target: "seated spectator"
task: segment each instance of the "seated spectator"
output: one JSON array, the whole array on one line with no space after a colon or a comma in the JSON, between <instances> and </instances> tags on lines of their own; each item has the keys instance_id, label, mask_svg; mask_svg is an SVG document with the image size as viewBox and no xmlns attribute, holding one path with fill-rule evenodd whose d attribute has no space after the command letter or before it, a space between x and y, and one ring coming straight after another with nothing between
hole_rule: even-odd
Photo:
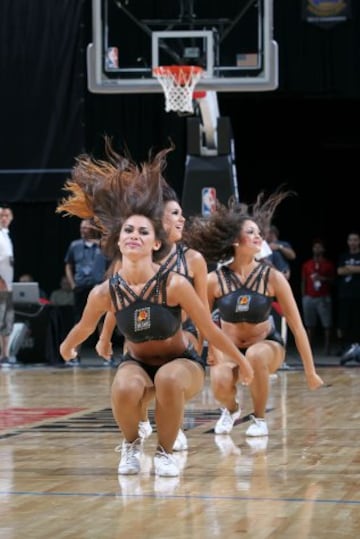
<instances>
[{"instance_id":1,"label":"seated spectator","mask_svg":"<svg viewBox=\"0 0 360 539\"><path fill-rule=\"evenodd\" d=\"M19 282L39 282L34 279L34 277L29 273L23 273L19 278ZM47 303L48 301L48 297L45 291L40 287L39 288L40 302L43 303Z\"/></svg>"},{"instance_id":2,"label":"seated spectator","mask_svg":"<svg viewBox=\"0 0 360 539\"><path fill-rule=\"evenodd\" d=\"M60 282L60 288L53 290L50 295L50 302L57 306L74 306L74 294L69 281L67 277L63 275Z\"/></svg>"}]
</instances>

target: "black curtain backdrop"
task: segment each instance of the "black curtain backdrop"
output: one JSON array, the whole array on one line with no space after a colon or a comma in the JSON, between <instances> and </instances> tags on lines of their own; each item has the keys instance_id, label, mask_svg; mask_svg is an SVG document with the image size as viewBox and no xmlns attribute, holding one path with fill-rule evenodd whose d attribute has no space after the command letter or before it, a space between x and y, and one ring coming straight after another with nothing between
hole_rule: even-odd
<instances>
[{"instance_id":1,"label":"black curtain backdrop","mask_svg":"<svg viewBox=\"0 0 360 539\"><path fill-rule=\"evenodd\" d=\"M64 267L63 261L65 246L79 229L78 223L62 219L54 213L56 200L61 196L61 189L77 154L84 148L84 128L83 107L86 84L85 78L83 16L84 2L77 0L3 0L0 4L0 105L1 109L0 140L0 202L9 204L13 209L15 218L11 230L15 248L15 263L16 279L24 272L30 272L48 292L58 286Z\"/></svg>"},{"instance_id":2,"label":"black curtain backdrop","mask_svg":"<svg viewBox=\"0 0 360 539\"><path fill-rule=\"evenodd\" d=\"M96 156L102 156L104 133L111 135L119 150L127 146L135 159L145 159L150 148L164 147L173 139L177 149L169 157L167 178L181 196L186 156L186 118L165 111L163 94L97 95L89 93L86 86L86 44L92 41L91 0L3 0L0 6L0 74L1 132L0 169L51 169L52 173L0 174L0 200L11 202L15 215L12 231L16 250L16 274L30 270L48 291L56 287L63 271L63 257L69 241L78 236L79 220L59 217L54 211L64 181L75 157L84 149ZM328 254L334 258L346 247L346 237L349 231L359 227L356 191L360 133L360 4L352 1L352 18L327 30L302 20L302 0L274 0L274 36L279 45L280 86L275 92L223 93L218 95L221 116L229 116L234 134L240 199L252 201L260 189L270 190L283 183L299 194L283 204L275 218L282 238L291 241L298 254L292 280L295 291L298 285L300 263L311 254L311 238L323 236L328 248Z\"/></svg>"}]
</instances>

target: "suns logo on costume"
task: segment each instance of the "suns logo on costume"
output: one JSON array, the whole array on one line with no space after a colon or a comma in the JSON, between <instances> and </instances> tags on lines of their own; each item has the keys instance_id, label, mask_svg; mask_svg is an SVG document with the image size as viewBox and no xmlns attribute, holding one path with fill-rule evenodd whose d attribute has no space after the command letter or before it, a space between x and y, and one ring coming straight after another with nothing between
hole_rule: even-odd
<instances>
[{"instance_id":1,"label":"suns logo on costume","mask_svg":"<svg viewBox=\"0 0 360 539\"><path fill-rule=\"evenodd\" d=\"M235 311L236 312L244 312L248 311L250 307L251 297L250 295L240 295L237 300Z\"/></svg>"},{"instance_id":2,"label":"suns logo on costume","mask_svg":"<svg viewBox=\"0 0 360 539\"><path fill-rule=\"evenodd\" d=\"M136 309L134 315L134 330L137 331L141 331L149 329L151 325L150 314L150 307L144 307L146 308Z\"/></svg>"}]
</instances>

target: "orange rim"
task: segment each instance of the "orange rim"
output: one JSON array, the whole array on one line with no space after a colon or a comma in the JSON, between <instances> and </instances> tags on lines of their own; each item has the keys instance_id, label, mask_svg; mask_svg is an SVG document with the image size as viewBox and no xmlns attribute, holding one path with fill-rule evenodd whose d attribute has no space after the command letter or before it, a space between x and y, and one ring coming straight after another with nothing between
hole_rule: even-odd
<instances>
[{"instance_id":1,"label":"orange rim","mask_svg":"<svg viewBox=\"0 0 360 539\"><path fill-rule=\"evenodd\" d=\"M202 72L203 68L199 66L189 65L173 65L169 66L159 66L153 69L154 76L163 76L161 75L169 76L175 79L178 84L183 84L189 81L193 74L198 74Z\"/></svg>"}]
</instances>

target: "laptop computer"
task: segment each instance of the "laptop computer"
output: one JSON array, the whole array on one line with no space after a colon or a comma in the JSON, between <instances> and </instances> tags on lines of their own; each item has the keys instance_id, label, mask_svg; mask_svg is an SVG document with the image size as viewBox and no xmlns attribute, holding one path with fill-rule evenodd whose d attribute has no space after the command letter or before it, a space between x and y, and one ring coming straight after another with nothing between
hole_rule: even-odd
<instances>
[{"instance_id":1,"label":"laptop computer","mask_svg":"<svg viewBox=\"0 0 360 539\"><path fill-rule=\"evenodd\" d=\"M12 282L12 295L14 304L39 304L40 297L39 286L39 282Z\"/></svg>"}]
</instances>

